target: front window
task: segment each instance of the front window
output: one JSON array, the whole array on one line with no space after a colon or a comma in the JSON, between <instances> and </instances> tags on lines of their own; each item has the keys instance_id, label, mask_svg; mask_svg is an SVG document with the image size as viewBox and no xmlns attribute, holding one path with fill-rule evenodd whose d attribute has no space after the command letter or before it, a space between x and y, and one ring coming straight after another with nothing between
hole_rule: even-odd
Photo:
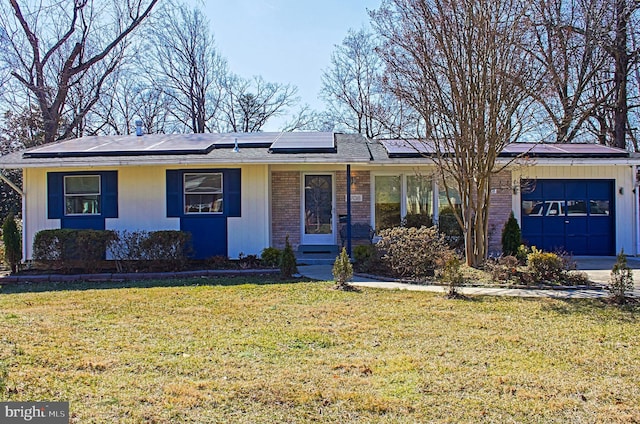
<instances>
[{"instance_id":1,"label":"front window","mask_svg":"<svg viewBox=\"0 0 640 424\"><path fill-rule=\"evenodd\" d=\"M80 175L76 176L64 176L65 215L99 215L101 212L101 187L99 175Z\"/></svg>"},{"instance_id":2,"label":"front window","mask_svg":"<svg viewBox=\"0 0 640 424\"><path fill-rule=\"evenodd\" d=\"M433 213L433 189L432 178L420 175L410 175L406 177L406 204L405 225L411 227L431 226Z\"/></svg>"},{"instance_id":3,"label":"front window","mask_svg":"<svg viewBox=\"0 0 640 424\"><path fill-rule=\"evenodd\" d=\"M401 201L402 191L401 183L402 181L400 176L375 176L375 223L376 231L399 226L401 222Z\"/></svg>"},{"instance_id":4,"label":"front window","mask_svg":"<svg viewBox=\"0 0 640 424\"><path fill-rule=\"evenodd\" d=\"M223 182L222 173L188 173L184 175L184 197L185 213L189 214L206 213L223 213Z\"/></svg>"}]
</instances>

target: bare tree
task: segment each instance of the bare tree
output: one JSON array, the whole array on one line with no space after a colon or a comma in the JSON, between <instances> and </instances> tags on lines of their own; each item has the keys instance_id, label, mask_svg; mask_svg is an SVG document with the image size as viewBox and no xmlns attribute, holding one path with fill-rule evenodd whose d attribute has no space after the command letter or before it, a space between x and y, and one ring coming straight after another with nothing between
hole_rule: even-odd
<instances>
[{"instance_id":1,"label":"bare tree","mask_svg":"<svg viewBox=\"0 0 640 424\"><path fill-rule=\"evenodd\" d=\"M145 131L149 133L163 133L184 129L181 125L176 129L169 116L172 109L171 101L162 90L155 89L147 80L145 75L134 62L133 66L120 66L113 75L108 96L101 96L98 102L87 116L87 133L92 134L131 134L135 132L135 122L141 120Z\"/></svg>"},{"instance_id":2,"label":"bare tree","mask_svg":"<svg viewBox=\"0 0 640 424\"><path fill-rule=\"evenodd\" d=\"M601 0L534 0L527 17L531 32L530 41L526 48L531 58L544 74L544 84L531 93L544 112L544 121L551 120L554 132L554 142L567 143L579 138L586 122L593 114L594 110L608 100L610 93L602 90L600 78L607 65L608 54L601 46L604 24L609 17L607 5Z\"/></svg>"},{"instance_id":3,"label":"bare tree","mask_svg":"<svg viewBox=\"0 0 640 424\"><path fill-rule=\"evenodd\" d=\"M271 83L266 81L261 77L255 77L249 80L233 75L229 75L225 83L225 103L221 110L220 121L220 127L222 131L245 132L259 132L269 120L283 115L300 100L297 96L297 88L288 84Z\"/></svg>"},{"instance_id":4,"label":"bare tree","mask_svg":"<svg viewBox=\"0 0 640 424\"><path fill-rule=\"evenodd\" d=\"M32 1L19 4L17 0L12 0L0 7L0 21L6 33L6 48L3 52L3 60L10 64L12 70L11 75L31 93L37 101L43 120L45 143L54 142L60 135L60 126L68 110L69 91L100 64L106 64L101 74L93 74L95 86L93 94L83 93L88 102L71 116L69 128L73 128L89 111L101 88L100 84L117 65L123 44L130 35L148 16L158 0L97 1L77 0L62 2L44 2Z\"/></svg>"},{"instance_id":5,"label":"bare tree","mask_svg":"<svg viewBox=\"0 0 640 424\"><path fill-rule=\"evenodd\" d=\"M328 112L333 118L338 128L342 127L351 132L355 132L370 138L374 138L388 134L389 123L395 121L396 115L396 100L391 98L384 89L382 82L384 70L383 62L375 51L378 45L374 34L361 29L357 31L350 30L341 45L337 45L331 57L331 66L323 72L321 97L325 100Z\"/></svg>"},{"instance_id":6,"label":"bare tree","mask_svg":"<svg viewBox=\"0 0 640 424\"><path fill-rule=\"evenodd\" d=\"M155 90L161 91L172 100L171 113L185 128L195 133L201 133L212 130L214 117L218 114L222 99L223 92L222 82L227 72L227 63L217 52L214 38L209 29L211 25L199 8L190 9L186 4L169 2L155 19L148 32L148 42L145 50L149 52L149 57L145 57L143 63L146 67Z\"/></svg>"},{"instance_id":7,"label":"bare tree","mask_svg":"<svg viewBox=\"0 0 640 424\"><path fill-rule=\"evenodd\" d=\"M384 42L379 50L386 65L387 82L395 94L419 112L426 125L426 135L421 141L435 145L437 154L434 158L446 191L457 189L461 199L462 216L458 218L464 234L466 258L468 265L478 266L487 258L488 210L490 198L490 178L496 170L496 157L508 143L518 139L525 99L531 90L527 85L535 81L529 61L521 48L525 39L524 20L527 3L517 0L384 0L380 8L371 13L372 24Z\"/></svg>"}]
</instances>

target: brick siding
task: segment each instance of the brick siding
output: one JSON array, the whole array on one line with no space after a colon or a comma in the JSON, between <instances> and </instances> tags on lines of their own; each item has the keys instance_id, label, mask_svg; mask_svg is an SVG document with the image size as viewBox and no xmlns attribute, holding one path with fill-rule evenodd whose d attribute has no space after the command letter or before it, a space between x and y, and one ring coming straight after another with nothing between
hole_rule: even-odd
<instances>
[{"instance_id":1,"label":"brick siding","mask_svg":"<svg viewBox=\"0 0 640 424\"><path fill-rule=\"evenodd\" d=\"M284 248L286 236L289 235L289 241L295 250L300 243L301 221L300 191L301 175L299 171L277 171L272 173L271 178L271 187L272 191L271 206L272 228L272 246L278 248Z\"/></svg>"},{"instance_id":2,"label":"brick siding","mask_svg":"<svg viewBox=\"0 0 640 424\"><path fill-rule=\"evenodd\" d=\"M351 220L352 224L359 223L371 224L371 180L369 171L352 171L352 195L362 195L362 202L351 201ZM337 215L346 215L347 211L346 196L346 170L343 172L336 172L335 176L336 180L336 207ZM369 243L365 240L353 240L353 245L364 244ZM341 244L339 235L336 243ZM338 224L337 231L339 232L341 224Z\"/></svg>"},{"instance_id":3,"label":"brick siding","mask_svg":"<svg viewBox=\"0 0 640 424\"><path fill-rule=\"evenodd\" d=\"M492 176L491 181L491 187L492 191L490 199L489 212L489 233L488 250L490 255L500 255L502 252L501 238L502 234L502 230L512 210L512 177L511 172L506 170Z\"/></svg>"}]
</instances>

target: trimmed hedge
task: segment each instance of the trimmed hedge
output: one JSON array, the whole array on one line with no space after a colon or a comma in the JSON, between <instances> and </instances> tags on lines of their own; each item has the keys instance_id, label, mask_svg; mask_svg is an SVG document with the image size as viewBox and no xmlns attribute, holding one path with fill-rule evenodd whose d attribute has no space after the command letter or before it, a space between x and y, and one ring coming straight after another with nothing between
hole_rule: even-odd
<instances>
[{"instance_id":1,"label":"trimmed hedge","mask_svg":"<svg viewBox=\"0 0 640 424\"><path fill-rule=\"evenodd\" d=\"M106 259L106 252L108 247L117 237L115 232L106 230L53 229L55 230L44 230L37 233L34 238L33 249L34 260L46 263L54 268L68 271L79 269L91 272L98 271L101 263Z\"/></svg>"},{"instance_id":2,"label":"trimmed hedge","mask_svg":"<svg viewBox=\"0 0 640 424\"><path fill-rule=\"evenodd\" d=\"M179 231L157 231L153 232L139 231L130 232L126 231L118 232L107 230L95 230L56 229L40 231L35 235L33 247L35 260L48 269L59 270L66 272L78 271L83 272L99 272L106 266L107 252L119 272L143 271L175 271L184 269L187 265L190 246L191 234Z\"/></svg>"},{"instance_id":3,"label":"trimmed hedge","mask_svg":"<svg viewBox=\"0 0 640 424\"><path fill-rule=\"evenodd\" d=\"M117 237L109 247L109 252L117 264L118 270L128 272L145 270L154 271L178 271L186 267L191 249L191 233L174 230L163 230L151 232L143 231L135 231L131 232L126 230L117 233Z\"/></svg>"}]
</instances>

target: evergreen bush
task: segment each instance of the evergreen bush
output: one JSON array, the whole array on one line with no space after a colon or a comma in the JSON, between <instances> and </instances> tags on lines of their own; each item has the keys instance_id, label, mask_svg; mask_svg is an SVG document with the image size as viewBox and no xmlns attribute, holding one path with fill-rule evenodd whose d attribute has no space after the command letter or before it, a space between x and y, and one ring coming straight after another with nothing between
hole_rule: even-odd
<instances>
[{"instance_id":1,"label":"evergreen bush","mask_svg":"<svg viewBox=\"0 0 640 424\"><path fill-rule=\"evenodd\" d=\"M509 218L506 222L503 228L502 235L502 251L504 256L516 256L519 248L521 244L521 230L517 221L512 211Z\"/></svg>"},{"instance_id":2,"label":"evergreen bush","mask_svg":"<svg viewBox=\"0 0 640 424\"><path fill-rule=\"evenodd\" d=\"M611 295L612 300L616 303L621 304L625 304L629 292L633 290L634 286L633 272L627 263L627 260L623 250L617 255L617 260L612 269L610 276L610 283L608 289Z\"/></svg>"},{"instance_id":3,"label":"evergreen bush","mask_svg":"<svg viewBox=\"0 0 640 424\"><path fill-rule=\"evenodd\" d=\"M458 288L464 284L464 277L461 269L462 261L456 256L451 256L446 262L443 268L441 277L443 281L447 283L448 287L447 297L452 298L459 297Z\"/></svg>"},{"instance_id":4,"label":"evergreen bush","mask_svg":"<svg viewBox=\"0 0 640 424\"><path fill-rule=\"evenodd\" d=\"M353 268L346 250L346 248L342 248L341 253L337 256L333 266L332 272L336 283L336 288L342 290L347 290L351 288L349 282L353 276Z\"/></svg>"},{"instance_id":5,"label":"evergreen bush","mask_svg":"<svg viewBox=\"0 0 640 424\"><path fill-rule=\"evenodd\" d=\"M286 237L284 250L283 250L280 262L280 269L282 278L291 278L294 274L298 272L297 268L295 255L292 247L289 241L289 236L287 235Z\"/></svg>"},{"instance_id":6,"label":"evergreen bush","mask_svg":"<svg viewBox=\"0 0 640 424\"><path fill-rule=\"evenodd\" d=\"M18 267L22 259L21 236L15 221L14 215L11 212L5 219L2 228L2 236L5 252L5 260L13 273L18 272Z\"/></svg>"},{"instance_id":7,"label":"evergreen bush","mask_svg":"<svg viewBox=\"0 0 640 424\"><path fill-rule=\"evenodd\" d=\"M261 253L261 261L264 266L269 267L275 268L279 266L282 254L281 250L274 247L268 247L263 249Z\"/></svg>"}]
</instances>

